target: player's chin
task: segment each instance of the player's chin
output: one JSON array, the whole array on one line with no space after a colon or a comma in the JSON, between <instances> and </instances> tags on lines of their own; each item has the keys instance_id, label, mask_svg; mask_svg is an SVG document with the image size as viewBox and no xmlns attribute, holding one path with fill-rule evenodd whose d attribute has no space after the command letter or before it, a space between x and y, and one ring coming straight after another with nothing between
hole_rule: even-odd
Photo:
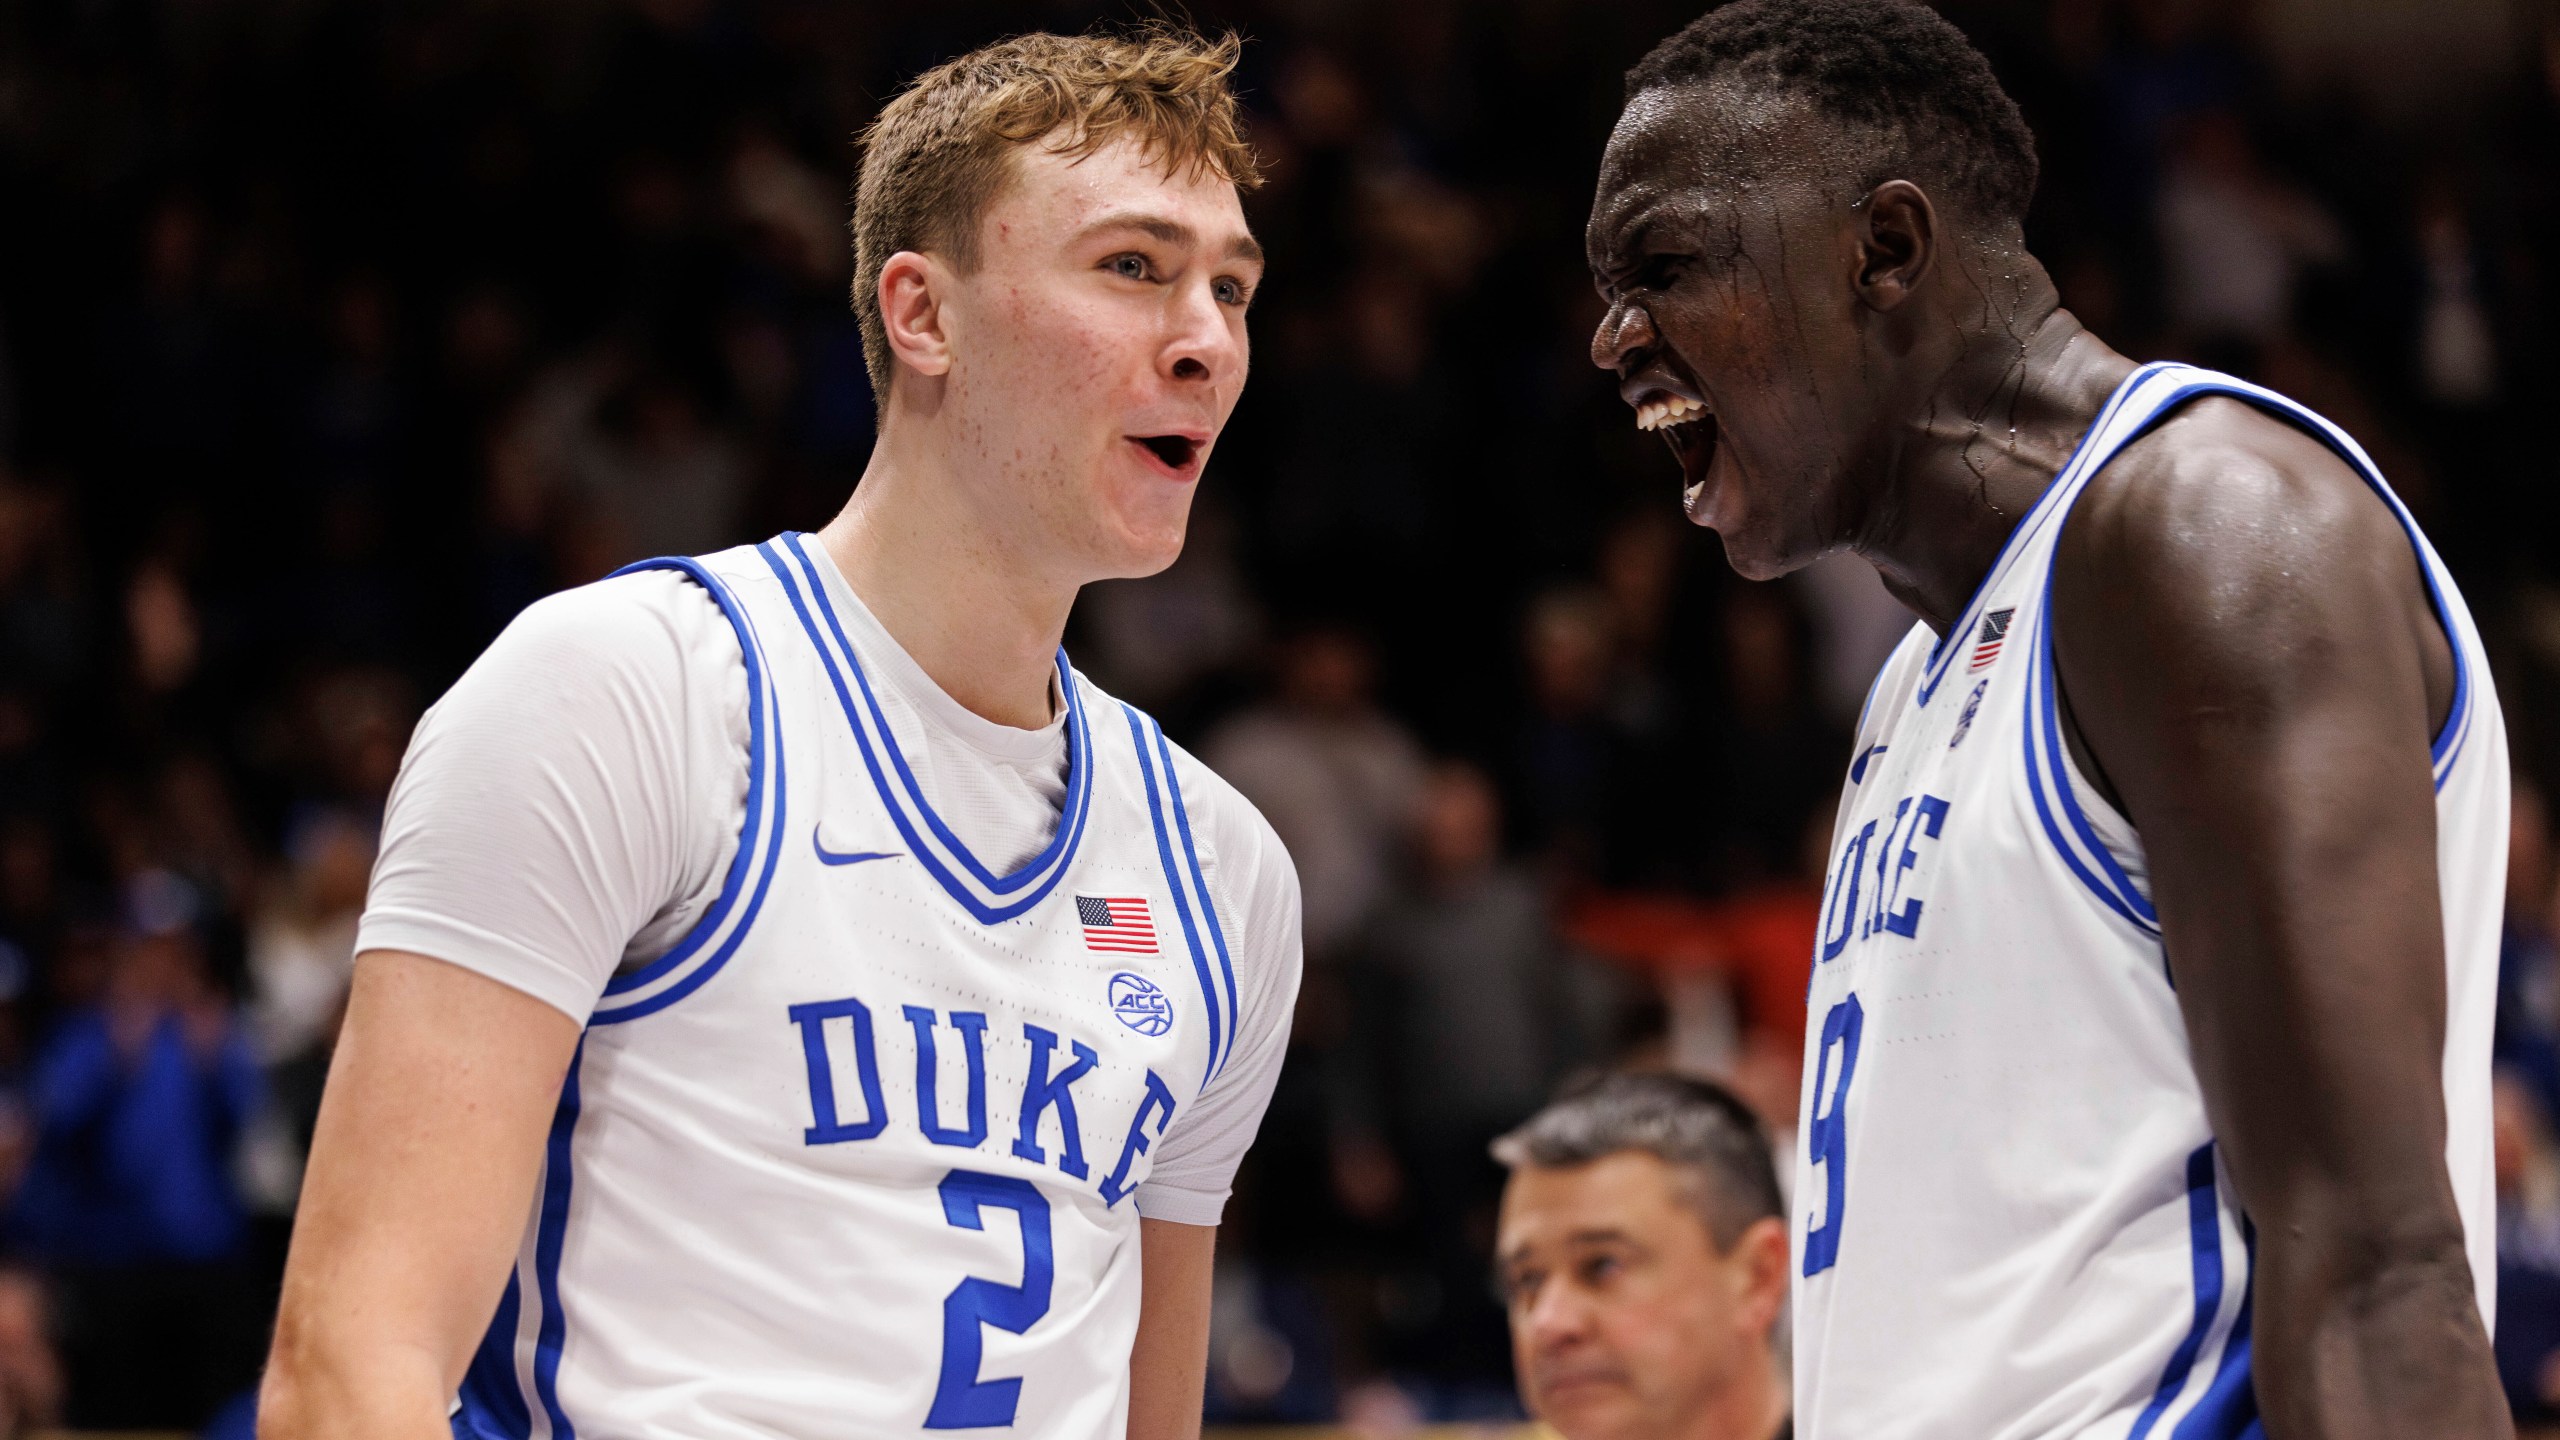
<instances>
[{"instance_id":1,"label":"player's chin","mask_svg":"<svg viewBox=\"0 0 2560 1440\"><path fill-rule=\"evenodd\" d=\"M1539 1386L1538 1416L1558 1432L1578 1437L1623 1437L1633 1440L1648 1433L1642 1406L1624 1381L1606 1376L1553 1379Z\"/></svg>"},{"instance_id":2,"label":"player's chin","mask_svg":"<svg viewBox=\"0 0 2560 1440\"><path fill-rule=\"evenodd\" d=\"M1715 531L1722 542L1730 567L1745 578L1759 581L1777 577L1793 567L1783 562L1784 547L1764 516L1755 515L1730 483L1711 478L1703 484L1693 485L1685 497L1684 509L1692 523Z\"/></svg>"},{"instance_id":3,"label":"player's chin","mask_svg":"<svg viewBox=\"0 0 2560 1440\"><path fill-rule=\"evenodd\" d=\"M1187 504L1177 509L1159 506L1140 507L1140 513L1121 513L1103 528L1106 536L1097 567L1108 578L1141 579L1165 571L1179 558L1187 537Z\"/></svg>"},{"instance_id":4,"label":"player's chin","mask_svg":"<svg viewBox=\"0 0 2560 1440\"><path fill-rule=\"evenodd\" d=\"M1733 531L1719 530L1729 565L1741 578L1754 581L1775 580L1798 569L1807 561L1795 557L1788 547L1765 543L1746 528Z\"/></svg>"},{"instance_id":5,"label":"player's chin","mask_svg":"<svg viewBox=\"0 0 2560 1440\"><path fill-rule=\"evenodd\" d=\"M1693 493L1688 513L1693 522L1717 532L1731 568L1741 577L1755 581L1774 580L1803 567L1821 554L1819 547L1807 544L1795 516L1783 513L1774 514L1750 503L1729 473L1709 482L1711 489L1704 495Z\"/></svg>"}]
</instances>

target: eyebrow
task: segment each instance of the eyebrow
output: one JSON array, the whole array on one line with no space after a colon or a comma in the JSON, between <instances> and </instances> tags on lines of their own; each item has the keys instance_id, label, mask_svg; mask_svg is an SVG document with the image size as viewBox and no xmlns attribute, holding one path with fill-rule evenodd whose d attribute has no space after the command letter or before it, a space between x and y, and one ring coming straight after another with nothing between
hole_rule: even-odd
<instances>
[{"instance_id":1,"label":"eyebrow","mask_svg":"<svg viewBox=\"0 0 2560 1440\"><path fill-rule=\"evenodd\" d=\"M1634 1236L1622 1228L1613 1226L1579 1228L1561 1237L1567 1245L1621 1244L1642 1248ZM1505 1268L1520 1262L1531 1247L1531 1242L1524 1241L1495 1256L1497 1264Z\"/></svg>"},{"instance_id":2,"label":"eyebrow","mask_svg":"<svg viewBox=\"0 0 2560 1440\"><path fill-rule=\"evenodd\" d=\"M1622 1228L1614 1227L1595 1227L1573 1231L1566 1237L1568 1241L1576 1243L1617 1243L1636 1244L1635 1238Z\"/></svg>"},{"instance_id":3,"label":"eyebrow","mask_svg":"<svg viewBox=\"0 0 2560 1440\"><path fill-rule=\"evenodd\" d=\"M1663 198L1657 195L1620 207L1603 222L1602 237L1595 247L1586 236L1586 264L1596 272L1603 274L1632 268L1632 262L1643 254L1645 243L1660 220Z\"/></svg>"},{"instance_id":4,"label":"eyebrow","mask_svg":"<svg viewBox=\"0 0 2560 1440\"><path fill-rule=\"evenodd\" d=\"M1198 234L1188 225L1146 212L1124 211L1105 215L1089 223L1078 232L1079 238L1100 232L1115 229L1135 230L1168 245L1189 246L1198 244ZM1228 248L1228 258L1240 258L1259 264L1265 261L1264 249L1254 237L1248 233L1239 235Z\"/></svg>"}]
</instances>

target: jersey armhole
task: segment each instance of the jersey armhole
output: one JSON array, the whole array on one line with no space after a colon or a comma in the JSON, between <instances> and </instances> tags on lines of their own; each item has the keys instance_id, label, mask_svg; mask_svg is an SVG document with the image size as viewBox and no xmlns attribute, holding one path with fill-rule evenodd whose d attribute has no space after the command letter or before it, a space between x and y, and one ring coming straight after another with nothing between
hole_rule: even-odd
<instances>
[{"instance_id":1,"label":"jersey armhole","mask_svg":"<svg viewBox=\"0 0 2560 1440\"><path fill-rule=\"evenodd\" d=\"M764 655L752 621L739 601L709 569L691 558L673 557L641 561L613 573L621 575L653 570L672 570L706 589L736 634L746 670L748 718L748 783L740 834L719 894L692 927L662 956L610 980L589 1020L591 1025L618 1023L654 1013L691 994L727 963L754 923L777 867L784 824L784 758L778 708Z\"/></svg>"},{"instance_id":2,"label":"jersey armhole","mask_svg":"<svg viewBox=\"0 0 2560 1440\"><path fill-rule=\"evenodd\" d=\"M2028 692L2028 717L2023 729L2026 770L2039 821L2069 870L2107 908L2151 938L2160 938L2159 920L2145 889L2123 865L2117 848L2090 818L2088 806L2094 803L2121 836L2135 835L2131 822L2103 800L2079 773L2061 736L2051 628L2053 579L2059 543L2047 552ZM2446 716L2430 744L2433 789L2441 793L2461 752L2471 718L2473 685L2462 629L2439 574L2440 564L2414 519L2355 441L2330 421L2282 396L2228 376L2202 371L2166 396L2091 469L2093 474L2190 401L2206 395L2228 395L2323 442L2389 508L2415 556L2431 608L2453 654L2456 688ZM2075 491L2053 521L2061 527L2079 496Z\"/></svg>"}]
</instances>

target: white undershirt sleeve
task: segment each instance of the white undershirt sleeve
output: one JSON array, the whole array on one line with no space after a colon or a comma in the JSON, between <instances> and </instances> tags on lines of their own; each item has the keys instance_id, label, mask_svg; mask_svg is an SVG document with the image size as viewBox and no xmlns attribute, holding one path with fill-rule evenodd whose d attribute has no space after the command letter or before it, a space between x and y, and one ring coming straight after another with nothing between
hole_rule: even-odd
<instances>
[{"instance_id":1,"label":"white undershirt sleeve","mask_svg":"<svg viewBox=\"0 0 2560 1440\"><path fill-rule=\"evenodd\" d=\"M717 893L742 821L748 764L744 661L733 629L708 592L677 573L652 570L547 596L521 613L419 723L395 783L356 948L404 950L455 964L524 991L584 1023L615 969L669 950Z\"/></svg>"},{"instance_id":2,"label":"white undershirt sleeve","mask_svg":"<svg viewBox=\"0 0 2560 1440\"><path fill-rule=\"evenodd\" d=\"M1224 1069L1198 1098L1181 1102L1158 1147L1151 1175L1134 1193L1143 1217L1209 1227L1218 1223L1237 1169L1259 1127L1284 1061L1302 963L1299 885L1292 860L1269 824L1238 792L1186 753L1176 751L1179 778L1201 836L1201 865L1234 954L1238 1000L1237 1033Z\"/></svg>"}]
</instances>

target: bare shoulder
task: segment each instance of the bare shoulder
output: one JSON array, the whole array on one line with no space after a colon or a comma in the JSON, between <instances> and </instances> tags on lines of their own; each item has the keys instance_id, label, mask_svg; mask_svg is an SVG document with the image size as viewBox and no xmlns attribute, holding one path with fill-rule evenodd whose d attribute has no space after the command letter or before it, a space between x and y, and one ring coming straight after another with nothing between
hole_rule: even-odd
<instances>
[{"instance_id":1,"label":"bare shoulder","mask_svg":"<svg viewBox=\"0 0 2560 1440\"><path fill-rule=\"evenodd\" d=\"M2289 634L2366 622L2397 627L2402 610L2427 604L2416 556L2391 506L2344 458L2309 433L2238 399L2216 396L2191 403L2129 446L2092 480L2073 508L2057 546L2056 597L2066 612L2103 613L2129 621L2132 629L2180 631L2201 642L2220 635L2263 654Z\"/></svg>"}]
</instances>

